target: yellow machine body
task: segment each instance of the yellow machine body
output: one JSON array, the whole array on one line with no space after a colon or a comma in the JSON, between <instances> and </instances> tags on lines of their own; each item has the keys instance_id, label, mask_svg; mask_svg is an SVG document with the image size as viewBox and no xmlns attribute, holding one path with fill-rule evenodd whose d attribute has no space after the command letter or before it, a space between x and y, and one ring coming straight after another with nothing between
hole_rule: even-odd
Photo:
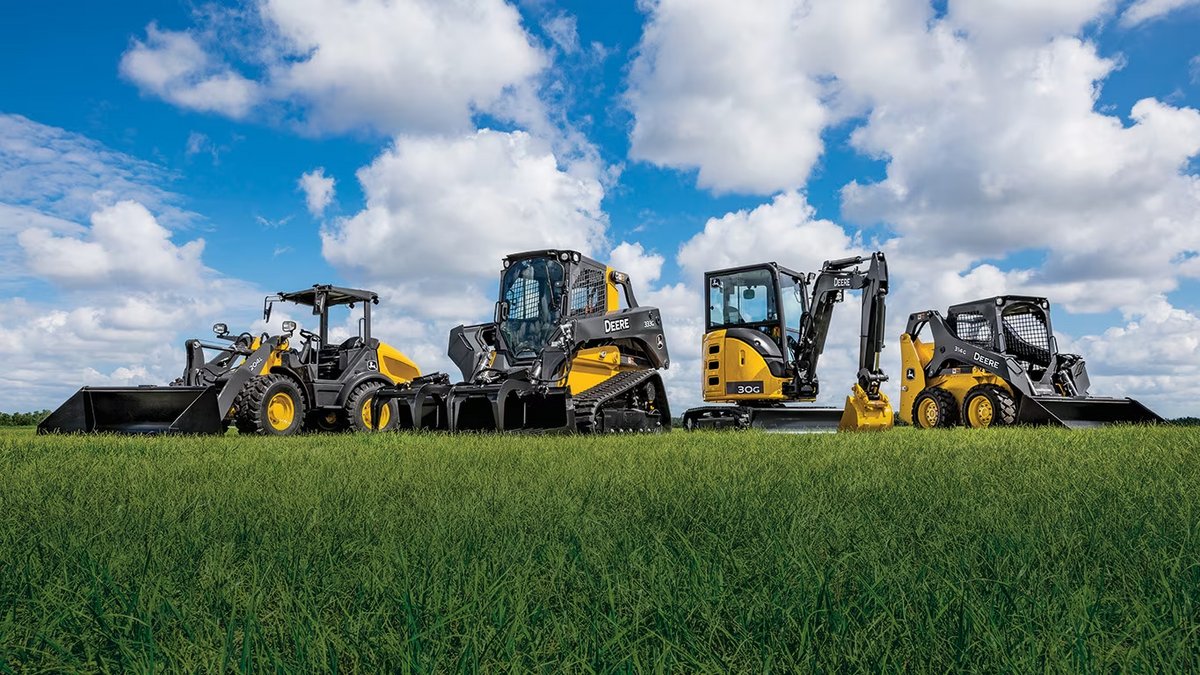
<instances>
[{"instance_id":1,"label":"yellow machine body","mask_svg":"<svg viewBox=\"0 0 1200 675\"><path fill-rule=\"evenodd\" d=\"M783 389L786 379L773 376L764 358L750 345L739 339L728 336L725 329L705 333L702 342L702 354L705 360L703 374L703 398L705 402L720 403L740 403L756 401L788 401Z\"/></svg>"},{"instance_id":2,"label":"yellow machine body","mask_svg":"<svg viewBox=\"0 0 1200 675\"><path fill-rule=\"evenodd\" d=\"M871 400L861 386L857 383L853 386L851 395L847 397L841 420L838 427L838 431L880 431L890 429L894 426L894 412L888 397L881 392L877 400Z\"/></svg>"},{"instance_id":3,"label":"yellow machine body","mask_svg":"<svg viewBox=\"0 0 1200 675\"><path fill-rule=\"evenodd\" d=\"M418 366L404 354L390 345L380 342L377 349L380 372L397 384L408 382L422 375Z\"/></svg>"},{"instance_id":4,"label":"yellow machine body","mask_svg":"<svg viewBox=\"0 0 1200 675\"><path fill-rule=\"evenodd\" d=\"M951 393L954 397L956 405L961 408L968 391L979 384L991 384L999 387L1012 395L1012 388L1006 381L992 373L978 367L952 369L935 377L926 378L925 369L933 358L935 347L933 343L915 339L905 332L900 339L901 365L902 375L899 417L904 424L915 425L912 415L916 399L926 388L939 387Z\"/></svg>"}]
</instances>

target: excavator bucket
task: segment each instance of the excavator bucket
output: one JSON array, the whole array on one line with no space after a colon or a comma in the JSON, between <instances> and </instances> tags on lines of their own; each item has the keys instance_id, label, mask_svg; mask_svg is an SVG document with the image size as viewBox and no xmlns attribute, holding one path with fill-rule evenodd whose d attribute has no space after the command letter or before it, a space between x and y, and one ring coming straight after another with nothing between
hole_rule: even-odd
<instances>
[{"instance_id":1,"label":"excavator bucket","mask_svg":"<svg viewBox=\"0 0 1200 675\"><path fill-rule=\"evenodd\" d=\"M838 431L878 431L890 429L894 426L894 413L888 398L881 394L875 399L869 398L861 386L856 384L851 395L847 397L844 411L838 426Z\"/></svg>"},{"instance_id":2,"label":"excavator bucket","mask_svg":"<svg viewBox=\"0 0 1200 675\"><path fill-rule=\"evenodd\" d=\"M1021 399L1018 409L1017 422L1036 425L1062 426L1073 428L1085 428L1116 424L1153 424L1165 422L1162 418L1139 402L1128 398L1082 397L1036 397L1026 396Z\"/></svg>"},{"instance_id":3,"label":"excavator bucket","mask_svg":"<svg viewBox=\"0 0 1200 675\"><path fill-rule=\"evenodd\" d=\"M38 433L82 433L109 432L127 434L221 434L224 430L218 404L219 387L159 386L135 387L84 387L65 402L38 426Z\"/></svg>"}]
</instances>

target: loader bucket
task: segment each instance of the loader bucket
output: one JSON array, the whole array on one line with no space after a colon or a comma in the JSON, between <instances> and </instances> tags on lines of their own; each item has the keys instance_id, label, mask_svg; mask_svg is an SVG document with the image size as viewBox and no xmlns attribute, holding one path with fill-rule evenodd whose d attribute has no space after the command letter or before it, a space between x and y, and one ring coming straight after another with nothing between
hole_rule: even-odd
<instances>
[{"instance_id":1,"label":"loader bucket","mask_svg":"<svg viewBox=\"0 0 1200 675\"><path fill-rule=\"evenodd\" d=\"M1022 398L1018 410L1018 422L1023 424L1062 426L1073 428L1085 428L1116 424L1146 424L1163 423L1163 419L1137 401L1127 398L1027 396Z\"/></svg>"},{"instance_id":2,"label":"loader bucket","mask_svg":"<svg viewBox=\"0 0 1200 675\"><path fill-rule=\"evenodd\" d=\"M84 387L65 402L38 426L38 433L89 433L106 432L126 434L150 434L173 433L198 434L221 434L224 430L218 403L218 387L156 386L139 387Z\"/></svg>"}]
</instances>

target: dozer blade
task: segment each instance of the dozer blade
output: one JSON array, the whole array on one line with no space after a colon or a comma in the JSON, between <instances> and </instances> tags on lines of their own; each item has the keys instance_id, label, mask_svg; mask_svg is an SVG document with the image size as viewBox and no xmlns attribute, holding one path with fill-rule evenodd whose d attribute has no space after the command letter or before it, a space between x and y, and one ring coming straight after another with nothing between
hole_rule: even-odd
<instances>
[{"instance_id":1,"label":"dozer blade","mask_svg":"<svg viewBox=\"0 0 1200 675\"><path fill-rule=\"evenodd\" d=\"M795 433L819 433L836 432L841 424L844 410L835 408L803 407L780 407L776 408L754 408L750 421L751 428L774 432Z\"/></svg>"},{"instance_id":2,"label":"dozer blade","mask_svg":"<svg viewBox=\"0 0 1200 675\"><path fill-rule=\"evenodd\" d=\"M84 387L65 402L38 426L38 433L89 433L106 432L126 434L221 434L224 430L218 403L218 387L158 386L139 387Z\"/></svg>"},{"instance_id":3,"label":"dozer blade","mask_svg":"<svg viewBox=\"0 0 1200 675\"><path fill-rule=\"evenodd\" d=\"M575 421L568 390L561 387L538 389L526 382L518 380L506 380L495 384L463 384L452 386L446 396L446 407L449 412L449 430L454 431L503 431L568 432L575 431Z\"/></svg>"},{"instance_id":4,"label":"dozer blade","mask_svg":"<svg viewBox=\"0 0 1200 675\"><path fill-rule=\"evenodd\" d=\"M1018 410L1017 421L1024 424L1062 426L1073 428L1095 427L1113 424L1152 424L1164 422L1161 417L1137 401L1129 398L1027 396L1022 398Z\"/></svg>"}]
</instances>

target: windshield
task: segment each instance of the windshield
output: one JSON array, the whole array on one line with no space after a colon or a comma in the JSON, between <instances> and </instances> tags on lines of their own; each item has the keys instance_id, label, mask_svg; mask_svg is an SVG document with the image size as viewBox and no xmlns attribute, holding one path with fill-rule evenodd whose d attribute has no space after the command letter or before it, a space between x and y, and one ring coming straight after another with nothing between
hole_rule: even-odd
<instances>
[{"instance_id":1,"label":"windshield","mask_svg":"<svg viewBox=\"0 0 1200 675\"><path fill-rule=\"evenodd\" d=\"M501 299L506 305L506 312L501 323L501 333L512 355L516 358L533 358L541 352L559 324L564 274L563 266L551 259L540 258L516 261L504 273L501 285Z\"/></svg>"},{"instance_id":2,"label":"windshield","mask_svg":"<svg viewBox=\"0 0 1200 675\"><path fill-rule=\"evenodd\" d=\"M774 277L769 269L756 269L722 275L710 276L709 281L709 327L757 324L778 321Z\"/></svg>"}]
</instances>

